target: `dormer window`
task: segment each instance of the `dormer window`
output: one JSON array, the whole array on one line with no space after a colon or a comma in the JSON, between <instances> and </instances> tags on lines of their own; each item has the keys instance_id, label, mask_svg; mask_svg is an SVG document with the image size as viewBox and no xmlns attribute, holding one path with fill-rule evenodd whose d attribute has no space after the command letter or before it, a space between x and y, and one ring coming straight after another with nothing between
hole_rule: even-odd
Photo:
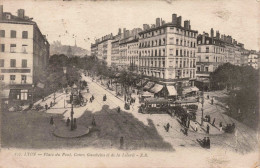
<instances>
[{"instance_id":1,"label":"dormer window","mask_svg":"<svg viewBox=\"0 0 260 168\"><path fill-rule=\"evenodd\" d=\"M11 14L6 14L6 19L10 20L11 18Z\"/></svg>"}]
</instances>

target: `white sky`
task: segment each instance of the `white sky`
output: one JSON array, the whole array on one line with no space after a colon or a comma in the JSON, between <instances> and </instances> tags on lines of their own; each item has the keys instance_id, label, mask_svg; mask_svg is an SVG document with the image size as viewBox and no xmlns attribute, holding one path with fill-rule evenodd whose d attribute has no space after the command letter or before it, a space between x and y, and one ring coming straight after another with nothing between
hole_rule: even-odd
<instances>
[{"instance_id":1,"label":"white sky","mask_svg":"<svg viewBox=\"0 0 260 168\"><path fill-rule=\"evenodd\" d=\"M98 2L92 1L15 1L3 0L4 12L10 12L16 15L19 8L25 9L25 15L34 18L41 30L43 34L46 34L49 42L51 43L55 40L60 40L62 44L74 45L75 41L73 34L76 36L78 46L90 50L90 43L94 43L94 37L98 38L112 32L115 35L118 31L118 27L130 29L137 27L142 28L143 23L154 24L157 17L163 18L167 22L171 21L172 12L182 16L182 21L187 20L191 20L191 28L197 30L201 33L205 31L209 33L212 26L215 30L219 30L221 34L230 35L238 41L244 43L247 49L252 49L259 50L260 42L256 41L259 36L260 24L260 0L202 0L181 0L168 3L164 1L110 1L111 2L103 1Z\"/></svg>"}]
</instances>

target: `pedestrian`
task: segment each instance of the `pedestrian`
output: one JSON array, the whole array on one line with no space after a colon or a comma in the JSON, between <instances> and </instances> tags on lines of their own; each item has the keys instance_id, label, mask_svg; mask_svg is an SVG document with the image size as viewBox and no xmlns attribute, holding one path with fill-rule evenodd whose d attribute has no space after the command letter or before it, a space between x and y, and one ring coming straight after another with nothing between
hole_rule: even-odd
<instances>
[{"instance_id":1,"label":"pedestrian","mask_svg":"<svg viewBox=\"0 0 260 168\"><path fill-rule=\"evenodd\" d=\"M50 105L51 108L53 104L51 100Z\"/></svg>"},{"instance_id":2,"label":"pedestrian","mask_svg":"<svg viewBox=\"0 0 260 168\"><path fill-rule=\"evenodd\" d=\"M48 108L47 102L45 105L46 112Z\"/></svg>"},{"instance_id":3,"label":"pedestrian","mask_svg":"<svg viewBox=\"0 0 260 168\"><path fill-rule=\"evenodd\" d=\"M120 137L120 149L122 149L124 144L124 138L122 137Z\"/></svg>"},{"instance_id":4,"label":"pedestrian","mask_svg":"<svg viewBox=\"0 0 260 168\"><path fill-rule=\"evenodd\" d=\"M210 128L208 124L207 125L207 134L209 134L209 132Z\"/></svg>"},{"instance_id":5,"label":"pedestrian","mask_svg":"<svg viewBox=\"0 0 260 168\"><path fill-rule=\"evenodd\" d=\"M222 123L220 127L220 132L222 132L223 128L222 127Z\"/></svg>"},{"instance_id":6,"label":"pedestrian","mask_svg":"<svg viewBox=\"0 0 260 168\"><path fill-rule=\"evenodd\" d=\"M210 123L211 122L211 118L209 114L208 116L208 122Z\"/></svg>"},{"instance_id":7,"label":"pedestrian","mask_svg":"<svg viewBox=\"0 0 260 168\"><path fill-rule=\"evenodd\" d=\"M222 127L222 122L220 122L219 125L219 127Z\"/></svg>"},{"instance_id":8,"label":"pedestrian","mask_svg":"<svg viewBox=\"0 0 260 168\"><path fill-rule=\"evenodd\" d=\"M188 129L190 125L190 119L188 119L187 125Z\"/></svg>"},{"instance_id":9,"label":"pedestrian","mask_svg":"<svg viewBox=\"0 0 260 168\"><path fill-rule=\"evenodd\" d=\"M214 117L212 124L214 127L215 125L215 119Z\"/></svg>"},{"instance_id":10,"label":"pedestrian","mask_svg":"<svg viewBox=\"0 0 260 168\"><path fill-rule=\"evenodd\" d=\"M206 146L209 150L210 148L210 141L209 137L207 137L206 142Z\"/></svg>"},{"instance_id":11,"label":"pedestrian","mask_svg":"<svg viewBox=\"0 0 260 168\"><path fill-rule=\"evenodd\" d=\"M120 113L120 109L121 110L119 106L117 112Z\"/></svg>"},{"instance_id":12,"label":"pedestrian","mask_svg":"<svg viewBox=\"0 0 260 168\"><path fill-rule=\"evenodd\" d=\"M203 140L202 141L202 145L204 149L207 145L207 140L205 136Z\"/></svg>"},{"instance_id":13,"label":"pedestrian","mask_svg":"<svg viewBox=\"0 0 260 168\"><path fill-rule=\"evenodd\" d=\"M51 116L50 120L50 124L53 125L54 124L54 120L52 116Z\"/></svg>"},{"instance_id":14,"label":"pedestrian","mask_svg":"<svg viewBox=\"0 0 260 168\"><path fill-rule=\"evenodd\" d=\"M68 127L70 123L70 120L68 116L66 123L67 128Z\"/></svg>"},{"instance_id":15,"label":"pedestrian","mask_svg":"<svg viewBox=\"0 0 260 168\"><path fill-rule=\"evenodd\" d=\"M73 121L74 129L78 128L77 127L76 118L74 118L74 123Z\"/></svg>"},{"instance_id":16,"label":"pedestrian","mask_svg":"<svg viewBox=\"0 0 260 168\"><path fill-rule=\"evenodd\" d=\"M44 96L42 96L42 101L44 101Z\"/></svg>"},{"instance_id":17,"label":"pedestrian","mask_svg":"<svg viewBox=\"0 0 260 168\"><path fill-rule=\"evenodd\" d=\"M198 131L198 127L196 122L195 124L195 129L196 133Z\"/></svg>"},{"instance_id":18,"label":"pedestrian","mask_svg":"<svg viewBox=\"0 0 260 168\"><path fill-rule=\"evenodd\" d=\"M188 128L186 126L184 129L184 133L187 137L188 135Z\"/></svg>"},{"instance_id":19,"label":"pedestrian","mask_svg":"<svg viewBox=\"0 0 260 168\"><path fill-rule=\"evenodd\" d=\"M96 126L95 118L93 117L92 121L92 125L95 126Z\"/></svg>"},{"instance_id":20,"label":"pedestrian","mask_svg":"<svg viewBox=\"0 0 260 168\"><path fill-rule=\"evenodd\" d=\"M92 98L90 98L90 103L92 103Z\"/></svg>"}]
</instances>

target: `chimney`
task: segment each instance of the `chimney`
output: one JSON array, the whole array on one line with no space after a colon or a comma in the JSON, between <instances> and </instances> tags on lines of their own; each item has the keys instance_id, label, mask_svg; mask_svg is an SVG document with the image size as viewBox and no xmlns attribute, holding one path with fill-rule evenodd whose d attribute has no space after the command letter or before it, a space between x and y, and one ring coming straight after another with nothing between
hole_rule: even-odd
<instances>
[{"instance_id":1,"label":"chimney","mask_svg":"<svg viewBox=\"0 0 260 168\"><path fill-rule=\"evenodd\" d=\"M220 34L219 31L216 31L216 38L219 39L220 38Z\"/></svg>"},{"instance_id":2,"label":"chimney","mask_svg":"<svg viewBox=\"0 0 260 168\"><path fill-rule=\"evenodd\" d=\"M209 37L213 38L214 36L214 31L212 27L211 30L211 36Z\"/></svg>"},{"instance_id":3,"label":"chimney","mask_svg":"<svg viewBox=\"0 0 260 168\"><path fill-rule=\"evenodd\" d=\"M160 25L160 18L156 18L156 27L159 27Z\"/></svg>"},{"instance_id":4,"label":"chimney","mask_svg":"<svg viewBox=\"0 0 260 168\"><path fill-rule=\"evenodd\" d=\"M180 26L181 28L182 22L182 17L180 16L178 17L177 18L177 26Z\"/></svg>"},{"instance_id":5,"label":"chimney","mask_svg":"<svg viewBox=\"0 0 260 168\"><path fill-rule=\"evenodd\" d=\"M0 20L4 19L3 18L3 5L0 5Z\"/></svg>"},{"instance_id":6,"label":"chimney","mask_svg":"<svg viewBox=\"0 0 260 168\"><path fill-rule=\"evenodd\" d=\"M119 28L118 33L119 36L121 33L121 28Z\"/></svg>"},{"instance_id":7,"label":"chimney","mask_svg":"<svg viewBox=\"0 0 260 168\"><path fill-rule=\"evenodd\" d=\"M189 25L189 30L191 30L191 25Z\"/></svg>"},{"instance_id":8,"label":"chimney","mask_svg":"<svg viewBox=\"0 0 260 168\"><path fill-rule=\"evenodd\" d=\"M17 14L18 12L18 17L24 19L25 13L24 9L18 9Z\"/></svg>"},{"instance_id":9,"label":"chimney","mask_svg":"<svg viewBox=\"0 0 260 168\"><path fill-rule=\"evenodd\" d=\"M184 22L184 29L188 30L189 28L189 22L190 21L186 20Z\"/></svg>"},{"instance_id":10,"label":"chimney","mask_svg":"<svg viewBox=\"0 0 260 168\"><path fill-rule=\"evenodd\" d=\"M205 32L203 32L202 39L202 44L205 44Z\"/></svg>"},{"instance_id":11,"label":"chimney","mask_svg":"<svg viewBox=\"0 0 260 168\"><path fill-rule=\"evenodd\" d=\"M177 25L177 15L176 14L172 14L172 23L173 25Z\"/></svg>"},{"instance_id":12,"label":"chimney","mask_svg":"<svg viewBox=\"0 0 260 168\"><path fill-rule=\"evenodd\" d=\"M125 38L126 34L126 28L123 28L123 38Z\"/></svg>"}]
</instances>

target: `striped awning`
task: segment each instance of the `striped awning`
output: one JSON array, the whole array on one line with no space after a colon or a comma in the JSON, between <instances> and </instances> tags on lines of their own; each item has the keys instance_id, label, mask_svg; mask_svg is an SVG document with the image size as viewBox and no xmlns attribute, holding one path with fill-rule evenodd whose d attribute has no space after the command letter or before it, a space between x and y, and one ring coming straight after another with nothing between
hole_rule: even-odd
<instances>
[{"instance_id":1,"label":"striped awning","mask_svg":"<svg viewBox=\"0 0 260 168\"><path fill-rule=\"evenodd\" d=\"M153 88L150 89L150 92L155 93L157 93L161 91L163 87L163 85L157 84L155 84Z\"/></svg>"},{"instance_id":2,"label":"striped awning","mask_svg":"<svg viewBox=\"0 0 260 168\"><path fill-rule=\"evenodd\" d=\"M149 82L144 86L144 90L145 89L149 90L154 84L153 82Z\"/></svg>"},{"instance_id":3,"label":"striped awning","mask_svg":"<svg viewBox=\"0 0 260 168\"><path fill-rule=\"evenodd\" d=\"M187 87L183 88L183 89L182 93L185 94L192 92L192 91L191 87Z\"/></svg>"}]
</instances>

